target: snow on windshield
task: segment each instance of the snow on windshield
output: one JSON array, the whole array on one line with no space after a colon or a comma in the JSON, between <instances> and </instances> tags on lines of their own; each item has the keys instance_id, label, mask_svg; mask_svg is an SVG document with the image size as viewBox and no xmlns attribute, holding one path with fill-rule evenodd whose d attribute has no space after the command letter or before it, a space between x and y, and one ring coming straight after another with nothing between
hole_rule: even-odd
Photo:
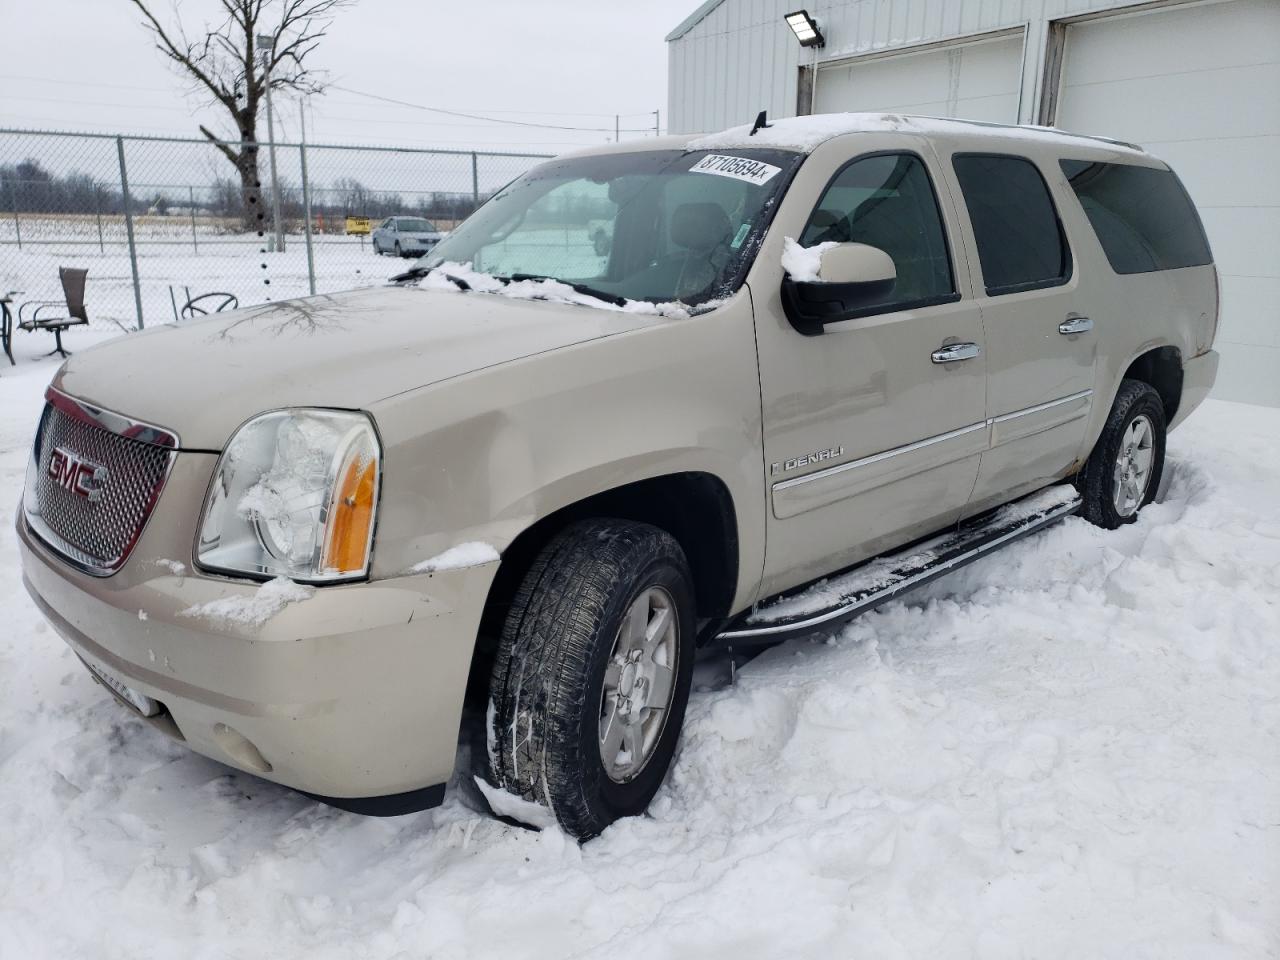
<instances>
[{"instance_id":1,"label":"snow on windshield","mask_svg":"<svg viewBox=\"0 0 1280 960\"><path fill-rule=\"evenodd\" d=\"M485 272L474 270L470 263L446 262L438 264L418 282L418 287L422 289L457 293L463 292L458 280L470 288L470 292L493 294L513 299L546 301L587 306L626 313L660 316L676 319L686 319L692 315L706 312L721 305L725 300L705 301L694 307L675 301L657 303L649 301L628 300L621 305L587 294L582 293L565 283L551 279L505 281Z\"/></svg>"}]
</instances>

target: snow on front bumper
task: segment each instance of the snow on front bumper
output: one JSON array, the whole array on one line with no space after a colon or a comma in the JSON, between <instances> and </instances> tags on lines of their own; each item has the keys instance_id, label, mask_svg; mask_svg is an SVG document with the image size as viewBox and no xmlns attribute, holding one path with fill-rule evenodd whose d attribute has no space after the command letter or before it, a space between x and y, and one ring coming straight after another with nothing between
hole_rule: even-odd
<instances>
[{"instance_id":1,"label":"snow on front bumper","mask_svg":"<svg viewBox=\"0 0 1280 960\"><path fill-rule=\"evenodd\" d=\"M70 567L39 541L19 514L17 526L25 586L45 616L76 653L90 665L164 705L164 712L148 721L206 756L299 790L331 798L381 798L443 785L453 771L462 700L479 620L497 562L372 582L314 589L283 583L261 585L211 578L191 573L152 548L166 532L153 522L127 566L114 578L92 578Z\"/></svg>"}]
</instances>

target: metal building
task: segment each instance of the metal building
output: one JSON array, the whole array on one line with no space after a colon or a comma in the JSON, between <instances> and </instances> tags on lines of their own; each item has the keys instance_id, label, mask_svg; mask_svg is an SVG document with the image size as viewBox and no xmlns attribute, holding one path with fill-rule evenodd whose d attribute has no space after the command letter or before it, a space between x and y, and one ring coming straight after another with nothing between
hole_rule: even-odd
<instances>
[{"instance_id":1,"label":"metal building","mask_svg":"<svg viewBox=\"0 0 1280 960\"><path fill-rule=\"evenodd\" d=\"M669 126L672 132L710 131L750 121L763 108L773 116L864 110L1042 124L1139 143L1170 163L1183 179L1202 214L1222 277L1223 314L1217 340L1222 359L1216 397L1280 406L1280 0L1238 0L1130 2L1123 0L707 0L667 37L669 56ZM804 6L817 22L825 45L802 48L783 16Z\"/></svg>"}]
</instances>

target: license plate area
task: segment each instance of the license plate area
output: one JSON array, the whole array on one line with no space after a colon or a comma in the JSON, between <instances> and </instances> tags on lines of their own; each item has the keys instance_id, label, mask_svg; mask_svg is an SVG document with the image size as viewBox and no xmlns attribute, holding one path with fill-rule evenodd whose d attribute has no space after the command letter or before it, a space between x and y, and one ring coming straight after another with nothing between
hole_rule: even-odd
<instances>
[{"instance_id":1,"label":"license plate area","mask_svg":"<svg viewBox=\"0 0 1280 960\"><path fill-rule=\"evenodd\" d=\"M132 688L96 665L82 658L82 661L95 679L112 692L124 703L143 717L153 717L160 713L162 708L158 701Z\"/></svg>"}]
</instances>

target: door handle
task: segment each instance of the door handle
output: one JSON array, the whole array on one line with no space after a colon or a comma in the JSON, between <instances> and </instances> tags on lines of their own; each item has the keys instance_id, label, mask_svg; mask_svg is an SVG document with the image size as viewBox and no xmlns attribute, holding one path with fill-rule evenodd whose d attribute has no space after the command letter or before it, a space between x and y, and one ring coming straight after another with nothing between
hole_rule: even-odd
<instances>
[{"instance_id":1,"label":"door handle","mask_svg":"<svg viewBox=\"0 0 1280 960\"><path fill-rule=\"evenodd\" d=\"M970 342L964 342L946 345L934 351L931 355L932 363L939 364L967 360L978 357L982 353L980 345Z\"/></svg>"},{"instance_id":2,"label":"door handle","mask_svg":"<svg viewBox=\"0 0 1280 960\"><path fill-rule=\"evenodd\" d=\"M1080 316L1078 317L1071 317L1060 323L1058 327L1060 334L1065 335L1069 335L1090 332L1093 328L1093 321L1087 317Z\"/></svg>"}]
</instances>

